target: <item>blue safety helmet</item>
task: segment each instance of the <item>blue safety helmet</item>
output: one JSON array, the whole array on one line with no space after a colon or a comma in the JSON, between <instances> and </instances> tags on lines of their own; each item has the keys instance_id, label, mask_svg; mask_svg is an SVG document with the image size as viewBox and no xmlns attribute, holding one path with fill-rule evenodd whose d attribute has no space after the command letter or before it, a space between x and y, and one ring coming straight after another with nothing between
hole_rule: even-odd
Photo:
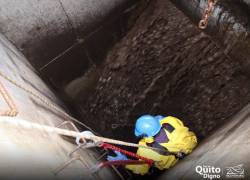
<instances>
[{"instance_id":1,"label":"blue safety helmet","mask_svg":"<svg viewBox=\"0 0 250 180\"><path fill-rule=\"evenodd\" d=\"M152 137L156 135L160 130L161 129L161 125L159 119L160 118L155 118L154 116L148 115L144 115L137 119L135 127L135 136L143 136Z\"/></svg>"},{"instance_id":2,"label":"blue safety helmet","mask_svg":"<svg viewBox=\"0 0 250 180\"><path fill-rule=\"evenodd\" d=\"M165 116L159 115L153 117L159 121L160 121L165 118L163 117Z\"/></svg>"}]
</instances>

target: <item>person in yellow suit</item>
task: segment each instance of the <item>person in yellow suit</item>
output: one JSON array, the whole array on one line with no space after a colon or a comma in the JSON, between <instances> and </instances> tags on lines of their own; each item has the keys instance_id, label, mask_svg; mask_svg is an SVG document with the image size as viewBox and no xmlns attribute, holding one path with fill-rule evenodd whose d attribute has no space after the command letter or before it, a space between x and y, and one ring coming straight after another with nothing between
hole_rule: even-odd
<instances>
[{"instance_id":1,"label":"person in yellow suit","mask_svg":"<svg viewBox=\"0 0 250 180\"><path fill-rule=\"evenodd\" d=\"M154 166L160 170L168 169L173 166L181 159L186 155L192 152L192 150L196 147L197 143L197 139L195 134L185 127L182 121L174 117L170 116L167 117L159 116L144 115L137 119L135 127L135 135L142 138L139 142L140 145L156 148L160 150L154 150L141 147L137 149L137 154L144 157L154 160ZM148 164L143 164L141 165L126 165L126 168L132 171L133 173L143 175L147 174L151 168ZM108 161L119 160L127 160L126 156L118 152L115 152L117 156L108 156L107 159Z\"/></svg>"}]
</instances>

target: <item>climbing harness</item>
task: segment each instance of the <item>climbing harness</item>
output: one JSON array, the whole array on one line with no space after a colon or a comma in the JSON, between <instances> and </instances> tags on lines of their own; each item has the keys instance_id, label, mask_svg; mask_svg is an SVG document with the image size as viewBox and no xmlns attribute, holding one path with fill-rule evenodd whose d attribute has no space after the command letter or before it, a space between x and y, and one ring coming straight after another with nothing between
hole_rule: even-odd
<instances>
[{"instance_id":1,"label":"climbing harness","mask_svg":"<svg viewBox=\"0 0 250 180\"><path fill-rule=\"evenodd\" d=\"M132 157L143 160L145 164L146 163L149 164L151 166L153 164L153 160L146 158L134 153L127 151L112 145L107 143L103 143L99 146L106 149L112 149L110 150L121 152L121 153L129 156Z\"/></svg>"},{"instance_id":2,"label":"climbing harness","mask_svg":"<svg viewBox=\"0 0 250 180\"><path fill-rule=\"evenodd\" d=\"M18 111L15 104L13 100L9 94L7 90L4 86L0 80L0 93L9 107L10 109L11 110L4 111L0 111L0 116L8 116L12 117L17 116L18 112Z\"/></svg>"},{"instance_id":3,"label":"climbing harness","mask_svg":"<svg viewBox=\"0 0 250 180\"><path fill-rule=\"evenodd\" d=\"M120 165L131 165L148 164L150 166L152 166L154 162L153 160L143 157L135 153L127 151L113 145L106 143L101 143L100 142L99 147L103 148L107 150L108 149L112 149L110 150L121 152L121 153L126 155L138 159L136 160L120 160L108 161L102 162L98 164L91 168L91 172L94 173L98 171L102 168L107 166Z\"/></svg>"},{"instance_id":4,"label":"climbing harness","mask_svg":"<svg viewBox=\"0 0 250 180\"><path fill-rule=\"evenodd\" d=\"M206 29L206 26L207 28L209 18L211 15L217 2L217 0L208 0L208 4L206 9L205 10L201 20L200 21L198 27L201 29Z\"/></svg>"}]
</instances>

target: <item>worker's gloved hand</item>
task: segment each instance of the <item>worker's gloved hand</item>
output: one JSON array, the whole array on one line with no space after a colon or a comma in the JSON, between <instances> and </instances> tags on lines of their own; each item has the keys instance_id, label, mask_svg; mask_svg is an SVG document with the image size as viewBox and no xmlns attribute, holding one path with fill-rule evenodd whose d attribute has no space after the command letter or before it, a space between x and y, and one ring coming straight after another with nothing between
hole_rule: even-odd
<instances>
[{"instance_id":1,"label":"worker's gloved hand","mask_svg":"<svg viewBox=\"0 0 250 180\"><path fill-rule=\"evenodd\" d=\"M107 160L110 161L126 160L128 160L128 158L123 154L117 151L114 151L116 155L117 156L107 156Z\"/></svg>"}]
</instances>

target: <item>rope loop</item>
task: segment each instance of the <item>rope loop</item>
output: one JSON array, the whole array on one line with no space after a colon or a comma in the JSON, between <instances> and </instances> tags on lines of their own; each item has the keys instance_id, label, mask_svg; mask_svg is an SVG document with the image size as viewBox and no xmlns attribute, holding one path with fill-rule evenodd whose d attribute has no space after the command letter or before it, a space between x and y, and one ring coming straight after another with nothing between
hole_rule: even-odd
<instances>
[{"instance_id":1,"label":"rope loop","mask_svg":"<svg viewBox=\"0 0 250 180\"><path fill-rule=\"evenodd\" d=\"M93 136L94 134L90 131L84 131L80 133L79 133L76 138L76 141L75 141L78 146L79 146L83 145L87 143L86 139L83 137L89 136Z\"/></svg>"}]
</instances>

